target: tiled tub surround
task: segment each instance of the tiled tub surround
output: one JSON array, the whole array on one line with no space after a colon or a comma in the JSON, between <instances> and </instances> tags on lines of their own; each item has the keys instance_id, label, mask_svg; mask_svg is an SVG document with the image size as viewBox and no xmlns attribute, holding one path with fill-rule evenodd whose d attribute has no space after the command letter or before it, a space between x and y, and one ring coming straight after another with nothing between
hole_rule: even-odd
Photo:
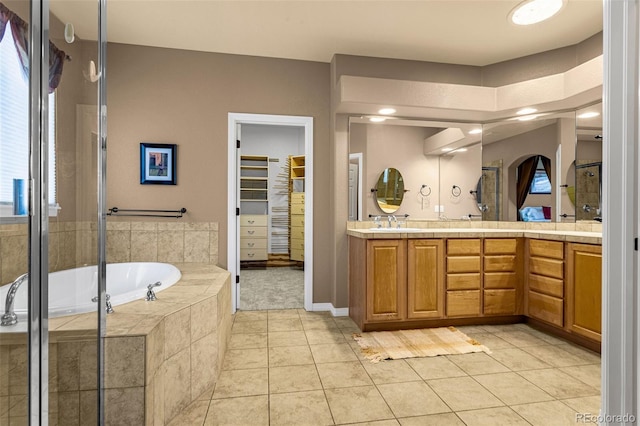
<instances>
[{"instance_id":1,"label":"tiled tub surround","mask_svg":"<svg viewBox=\"0 0 640 426\"><path fill-rule=\"evenodd\" d=\"M107 263L126 262L208 263L218 264L218 222L139 222L107 221ZM97 226L95 222L62 222L50 221L49 226L49 263L51 272L83 266L96 264ZM26 224L1 224L0 229L0 285L9 283L27 271L28 228Z\"/></svg>"},{"instance_id":2,"label":"tiled tub surround","mask_svg":"<svg viewBox=\"0 0 640 426\"><path fill-rule=\"evenodd\" d=\"M231 334L231 285L229 272L210 264L187 264L176 264L182 273L182 279L174 286L158 294L158 300L153 302L136 301L114 307L115 312L107 316L107 333L105 341L105 387L106 425L163 425L168 423L193 401L212 389L222 368L222 362ZM93 424L96 404L96 313L50 319L50 410L50 424L69 425ZM26 424L26 337L22 334L2 334L0 340L0 424Z\"/></svg>"}]
</instances>

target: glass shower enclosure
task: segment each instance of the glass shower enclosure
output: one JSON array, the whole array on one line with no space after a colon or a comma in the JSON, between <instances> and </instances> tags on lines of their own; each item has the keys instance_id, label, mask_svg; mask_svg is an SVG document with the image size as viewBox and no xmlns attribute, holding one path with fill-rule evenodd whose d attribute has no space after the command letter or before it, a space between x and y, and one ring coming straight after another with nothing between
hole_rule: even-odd
<instances>
[{"instance_id":1,"label":"glass shower enclosure","mask_svg":"<svg viewBox=\"0 0 640 426\"><path fill-rule=\"evenodd\" d=\"M105 302L105 230L104 175L106 140L105 94L106 0L81 2L94 21L93 25L83 25L83 34L75 34L73 25L57 14L57 6L68 0L0 0L0 316L0 425L28 424L37 425L104 424L103 345L106 325ZM88 288L96 303L91 312L76 315L74 306L87 301L79 300L82 288ZM81 279L78 269L87 266L94 267L93 283Z\"/></svg>"}]
</instances>

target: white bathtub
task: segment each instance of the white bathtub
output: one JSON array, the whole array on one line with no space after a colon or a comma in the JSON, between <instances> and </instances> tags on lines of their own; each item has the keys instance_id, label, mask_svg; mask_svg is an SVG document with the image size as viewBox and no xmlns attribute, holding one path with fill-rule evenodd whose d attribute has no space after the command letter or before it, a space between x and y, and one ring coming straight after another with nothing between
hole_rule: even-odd
<instances>
[{"instance_id":1,"label":"white bathtub","mask_svg":"<svg viewBox=\"0 0 640 426\"><path fill-rule=\"evenodd\" d=\"M111 304L115 306L146 297L147 285L161 281L161 286L153 288L156 293L160 292L178 282L181 277L180 271L172 264L146 262L144 263L121 263L107 264L106 282L106 291L111 297ZM96 303L90 300L97 295L97 266L89 266L60 271L49 274L49 317L52 318L96 311ZM23 282L18 291L14 303L14 311L18 316L19 324L24 323L27 313L27 306L28 282ZM0 287L0 315L4 314L6 297L10 284Z\"/></svg>"}]
</instances>

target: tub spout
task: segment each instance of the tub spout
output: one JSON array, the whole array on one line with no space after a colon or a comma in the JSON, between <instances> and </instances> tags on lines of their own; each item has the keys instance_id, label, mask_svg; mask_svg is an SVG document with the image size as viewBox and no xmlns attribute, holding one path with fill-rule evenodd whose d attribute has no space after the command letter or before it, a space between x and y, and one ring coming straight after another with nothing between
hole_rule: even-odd
<instances>
[{"instance_id":1,"label":"tub spout","mask_svg":"<svg viewBox=\"0 0 640 426\"><path fill-rule=\"evenodd\" d=\"M107 314L113 313L114 311L112 305L110 301L110 296L109 294L105 294L105 309ZM94 302L98 302L98 296L96 296L91 299L93 303Z\"/></svg>"},{"instance_id":2,"label":"tub spout","mask_svg":"<svg viewBox=\"0 0 640 426\"><path fill-rule=\"evenodd\" d=\"M152 284L147 285L146 301L153 301L157 300L157 298L153 289L155 287L157 287L161 285L160 281L157 282Z\"/></svg>"},{"instance_id":3,"label":"tub spout","mask_svg":"<svg viewBox=\"0 0 640 426\"><path fill-rule=\"evenodd\" d=\"M14 325L18 322L17 317L13 309L15 297L18 289L23 282L27 280L28 276L28 273L25 273L17 278L11 285L7 294L5 305L5 312L2 316L0 320L0 326L9 326Z\"/></svg>"}]
</instances>

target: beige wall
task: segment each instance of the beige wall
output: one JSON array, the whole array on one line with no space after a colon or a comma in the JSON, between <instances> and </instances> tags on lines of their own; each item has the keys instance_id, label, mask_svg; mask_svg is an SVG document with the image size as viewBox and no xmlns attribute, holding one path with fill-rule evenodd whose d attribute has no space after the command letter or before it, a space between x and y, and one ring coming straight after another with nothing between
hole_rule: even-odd
<instances>
[{"instance_id":1,"label":"beige wall","mask_svg":"<svg viewBox=\"0 0 640 426\"><path fill-rule=\"evenodd\" d=\"M314 302L329 302L333 288L325 273L331 262L329 227L331 220L327 210L330 203L330 176L327 171L331 169L329 127L329 64L309 62L156 48L109 43L108 104L108 140L107 203L109 207L159 209L187 208L186 222L216 222L220 223L219 264L226 267L227 227L227 121L229 112L310 116L314 118L314 229ZM139 142L178 143L177 186L139 185Z\"/></svg>"}]
</instances>

